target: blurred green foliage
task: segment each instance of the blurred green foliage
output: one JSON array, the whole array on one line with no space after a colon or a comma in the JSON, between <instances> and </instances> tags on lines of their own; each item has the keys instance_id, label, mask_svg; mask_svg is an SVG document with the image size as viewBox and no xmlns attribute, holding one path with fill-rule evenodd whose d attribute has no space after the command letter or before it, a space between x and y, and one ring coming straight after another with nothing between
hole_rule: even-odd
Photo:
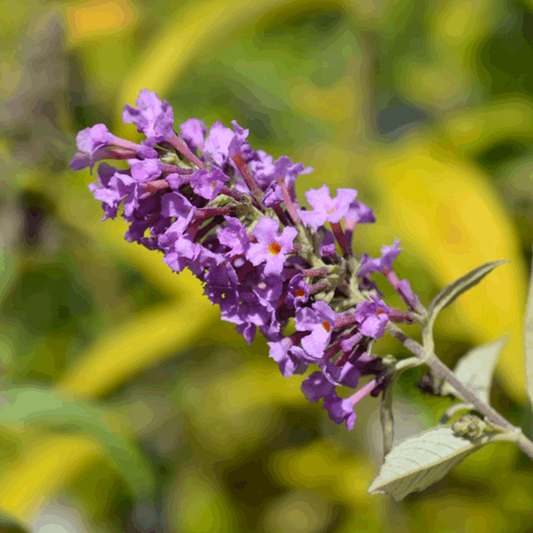
<instances>
[{"instance_id":1,"label":"blurred green foliage","mask_svg":"<svg viewBox=\"0 0 533 533\"><path fill-rule=\"evenodd\" d=\"M441 483L398 504L365 493L382 460L376 400L358 405L356 428L350 433L330 421L320 405L308 404L299 390L299 379L284 380L260 338L249 347L202 297L200 285L188 274L173 275L156 254L124 241L122 221L100 223L101 209L86 187L95 177L67 170L78 130L103 121L116 133L136 140L134 128L120 124L122 105L134 102L139 90L147 87L171 102L177 123L195 115L208 122L236 120L250 131L251 146L313 166L316 172L300 179L298 193L323 184L357 187L360 199L376 209L378 223L357 231L355 250L374 254L397 235L405 246L398 263L399 277L407 277L426 303L446 283L487 260L512 259L443 315L436 345L445 362L452 364L473 345L510 332L512 337L495 380L491 399L496 407L531 434L531 420L523 389L521 316L533 240L533 88L529 66L533 53L533 6L530 2L486 0L321 1L158 1L21 2L1 1L3 18L0 36L0 161L4 183L0 191L0 321L1 406L0 411L0 532L23 531L23 522L35 532L181 532L267 531L272 532L435 531L531 531L531 468L510 444L477 452ZM407 371L398 384L397 417L399 439L432 425L449 401L423 397L415 385L423 370ZM382 353L406 354L391 341L382 345Z\"/></svg>"}]
</instances>

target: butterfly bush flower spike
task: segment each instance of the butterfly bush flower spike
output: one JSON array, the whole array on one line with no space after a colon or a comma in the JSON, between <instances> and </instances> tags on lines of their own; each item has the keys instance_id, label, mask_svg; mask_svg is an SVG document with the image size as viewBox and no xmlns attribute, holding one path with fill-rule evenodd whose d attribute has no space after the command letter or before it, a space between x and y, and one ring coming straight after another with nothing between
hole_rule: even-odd
<instances>
[{"instance_id":1,"label":"butterfly bush flower spike","mask_svg":"<svg viewBox=\"0 0 533 533\"><path fill-rule=\"evenodd\" d=\"M220 306L222 319L232 323L249 344L253 341L258 330L266 337L272 358L285 378L313 370L302 382L302 392L312 402L322 401L331 419L352 429L355 422L354 405L368 395L376 395L387 385L383 377L386 367L381 358L370 353L372 343L383 336L388 322L409 316L387 306L369 278L375 272L385 275L414 311L416 299L406 280L400 281L394 277L393 262L400 252L399 241L382 249L382 257L374 260L363 254L360 261L356 260L350 244L358 224L375 222L373 210L356 200L357 190L341 187L333 199L326 185L304 193L311 210L301 208L295 189L297 178L313 170L283 155L276 160L264 151L252 148L248 141L249 131L233 120L231 128L217 122L208 128L201 119L191 118L175 128L172 107L149 90L141 90L135 106L125 105L123 115L124 122L133 124L146 138L139 144L115 137L102 123L82 131L77 136L78 153L72 158L71 169L79 170L97 165L97 183L89 185L94 197L103 204L104 219L115 217L122 205L122 216L129 225L125 238L162 254L164 262L177 273L188 267L203 283L205 295L212 303ZM359 389L359 378L368 375L374 378ZM126 170L113 166L112 160L126 161ZM346 398L346 388L357 391Z\"/></svg>"}]
</instances>

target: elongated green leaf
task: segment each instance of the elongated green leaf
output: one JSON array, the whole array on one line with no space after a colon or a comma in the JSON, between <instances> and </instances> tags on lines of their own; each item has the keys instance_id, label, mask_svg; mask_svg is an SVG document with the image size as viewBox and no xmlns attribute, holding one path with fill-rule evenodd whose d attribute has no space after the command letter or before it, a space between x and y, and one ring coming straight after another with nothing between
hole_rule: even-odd
<instances>
[{"instance_id":1,"label":"elongated green leaf","mask_svg":"<svg viewBox=\"0 0 533 533\"><path fill-rule=\"evenodd\" d=\"M1 396L0 424L11 429L21 429L29 426L37 430L46 431L82 432L94 436L105 448L105 454L125 480L136 497L141 498L151 494L154 486L153 475L144 456L134 441L132 434L114 414L95 404L81 401L74 401L67 395L60 392L27 387L4 391Z\"/></svg>"},{"instance_id":2,"label":"elongated green leaf","mask_svg":"<svg viewBox=\"0 0 533 533\"><path fill-rule=\"evenodd\" d=\"M475 348L471 350L459 360L454 370L459 380L469 386L474 393L485 403L489 403L490 386L498 358L508 340L507 338L501 338L493 343ZM442 395L451 394L463 399L447 381L442 388Z\"/></svg>"},{"instance_id":3,"label":"elongated green leaf","mask_svg":"<svg viewBox=\"0 0 533 533\"><path fill-rule=\"evenodd\" d=\"M369 494L387 493L397 501L401 500L410 493L421 491L441 479L455 466L472 453L488 442L486 438L474 443L469 440L455 435L449 426L431 429L401 441L386 457L379 474L373 481L368 489Z\"/></svg>"},{"instance_id":4,"label":"elongated green leaf","mask_svg":"<svg viewBox=\"0 0 533 533\"><path fill-rule=\"evenodd\" d=\"M531 404L533 405L533 269L528 292L528 298L525 317L524 332L525 362L526 380L526 390Z\"/></svg>"},{"instance_id":5,"label":"elongated green leaf","mask_svg":"<svg viewBox=\"0 0 533 533\"><path fill-rule=\"evenodd\" d=\"M506 260L501 260L486 263L472 270L463 276L454 281L447 286L434 298L429 307L428 312L430 326L431 328L437 316L443 309L449 305L462 294L479 283L483 278L495 268L500 265L509 262Z\"/></svg>"}]
</instances>

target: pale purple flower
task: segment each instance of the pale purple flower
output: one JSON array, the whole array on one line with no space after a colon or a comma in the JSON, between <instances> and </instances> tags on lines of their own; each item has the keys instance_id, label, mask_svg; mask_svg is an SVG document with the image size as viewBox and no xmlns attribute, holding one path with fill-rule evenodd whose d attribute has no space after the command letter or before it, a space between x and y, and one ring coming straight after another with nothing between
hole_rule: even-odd
<instances>
[{"instance_id":1,"label":"pale purple flower","mask_svg":"<svg viewBox=\"0 0 533 533\"><path fill-rule=\"evenodd\" d=\"M218 234L219 243L229 247L229 250L226 255L230 257L236 256L244 254L249 247L250 243L246 230L246 229L238 219L233 217L225 216L226 223L226 227L221 230Z\"/></svg>"},{"instance_id":2,"label":"pale purple flower","mask_svg":"<svg viewBox=\"0 0 533 533\"><path fill-rule=\"evenodd\" d=\"M236 121L232 121L235 132L225 126L220 122L215 122L211 128L208 136L204 144L204 151L211 155L212 160L221 167L232 157L239 153L248 135L249 130L245 130L238 125Z\"/></svg>"},{"instance_id":3,"label":"pale purple flower","mask_svg":"<svg viewBox=\"0 0 533 533\"><path fill-rule=\"evenodd\" d=\"M316 362L322 358L325 350L330 341L335 322L336 314L325 302L319 301L313 304L311 308L302 308L297 311L295 317L295 323L297 331L309 331L310 334L302 338L301 344L306 353Z\"/></svg>"},{"instance_id":4,"label":"pale purple flower","mask_svg":"<svg viewBox=\"0 0 533 533\"><path fill-rule=\"evenodd\" d=\"M195 208L185 196L176 191L172 191L163 195L161 199L161 214L165 217L177 217L186 219L190 221L194 212Z\"/></svg>"},{"instance_id":5,"label":"pale purple flower","mask_svg":"<svg viewBox=\"0 0 533 533\"><path fill-rule=\"evenodd\" d=\"M326 221L333 223L338 223L348 212L350 205L357 195L357 191L353 189L341 188L338 189L336 198L332 199L330 195L330 191L328 185L324 185L319 189L312 189L304 194L309 204L313 207L313 211L307 211L301 210L299 214L303 222L310 226L315 230L324 225Z\"/></svg>"},{"instance_id":6,"label":"pale purple flower","mask_svg":"<svg viewBox=\"0 0 533 533\"><path fill-rule=\"evenodd\" d=\"M158 159L146 159L142 160L136 159L129 159L128 164L130 165L132 177L139 182L146 182L154 180L160 177L162 173L162 166Z\"/></svg>"},{"instance_id":7,"label":"pale purple flower","mask_svg":"<svg viewBox=\"0 0 533 533\"><path fill-rule=\"evenodd\" d=\"M76 143L79 150L91 156L99 149L112 145L114 140L114 135L112 135L104 124L98 124L84 129L77 134Z\"/></svg>"},{"instance_id":8,"label":"pale purple flower","mask_svg":"<svg viewBox=\"0 0 533 533\"><path fill-rule=\"evenodd\" d=\"M151 91L145 89L140 91L139 95L136 101L136 108L126 104L123 111L123 123L135 123L139 132L144 134L147 138L145 142L148 146L152 146L170 137L174 134L172 127L174 121L172 109L167 101L161 102L157 94Z\"/></svg>"},{"instance_id":9,"label":"pale purple flower","mask_svg":"<svg viewBox=\"0 0 533 533\"><path fill-rule=\"evenodd\" d=\"M202 150L204 144L207 127L203 121L195 118L191 118L180 125L181 136L192 150Z\"/></svg>"},{"instance_id":10,"label":"pale purple flower","mask_svg":"<svg viewBox=\"0 0 533 533\"><path fill-rule=\"evenodd\" d=\"M255 266L265 262L265 275L280 275L284 267L286 255L292 252L294 239L297 235L297 229L290 227L285 227L281 235L278 234L279 222L275 220L265 216L254 227L253 234L256 238L258 242L252 245L247 252L247 259Z\"/></svg>"},{"instance_id":11,"label":"pale purple flower","mask_svg":"<svg viewBox=\"0 0 533 533\"><path fill-rule=\"evenodd\" d=\"M365 301L358 304L355 310L354 315L359 325L359 332L366 336L376 339L381 337L384 335L385 327L389 320L390 310L386 304L375 295L371 295L372 301Z\"/></svg>"},{"instance_id":12,"label":"pale purple flower","mask_svg":"<svg viewBox=\"0 0 533 533\"><path fill-rule=\"evenodd\" d=\"M207 170L203 169L198 170L191 176L190 181L191 186L195 193L210 201L217 197L224 185L230 178L226 175L217 167L213 167L211 173Z\"/></svg>"}]
</instances>

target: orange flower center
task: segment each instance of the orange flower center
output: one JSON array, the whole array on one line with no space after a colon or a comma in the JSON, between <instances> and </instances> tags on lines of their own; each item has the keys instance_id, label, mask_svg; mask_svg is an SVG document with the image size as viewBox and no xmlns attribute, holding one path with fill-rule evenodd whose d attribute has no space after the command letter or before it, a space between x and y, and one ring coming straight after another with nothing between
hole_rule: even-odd
<instances>
[{"instance_id":1,"label":"orange flower center","mask_svg":"<svg viewBox=\"0 0 533 533\"><path fill-rule=\"evenodd\" d=\"M377 317L378 316L382 314L385 314L385 311L381 309L378 309L376 313Z\"/></svg>"},{"instance_id":2,"label":"orange flower center","mask_svg":"<svg viewBox=\"0 0 533 533\"><path fill-rule=\"evenodd\" d=\"M275 242L271 244L268 249L269 251L272 255L276 255L280 253L281 249L281 245L276 242Z\"/></svg>"},{"instance_id":3,"label":"orange flower center","mask_svg":"<svg viewBox=\"0 0 533 533\"><path fill-rule=\"evenodd\" d=\"M329 333L331 328L331 324L329 322L325 321L322 324L325 330L325 331Z\"/></svg>"},{"instance_id":4,"label":"orange flower center","mask_svg":"<svg viewBox=\"0 0 533 533\"><path fill-rule=\"evenodd\" d=\"M297 289L295 292L296 296L299 298L300 298L304 297L305 293L306 292L302 289Z\"/></svg>"}]
</instances>

